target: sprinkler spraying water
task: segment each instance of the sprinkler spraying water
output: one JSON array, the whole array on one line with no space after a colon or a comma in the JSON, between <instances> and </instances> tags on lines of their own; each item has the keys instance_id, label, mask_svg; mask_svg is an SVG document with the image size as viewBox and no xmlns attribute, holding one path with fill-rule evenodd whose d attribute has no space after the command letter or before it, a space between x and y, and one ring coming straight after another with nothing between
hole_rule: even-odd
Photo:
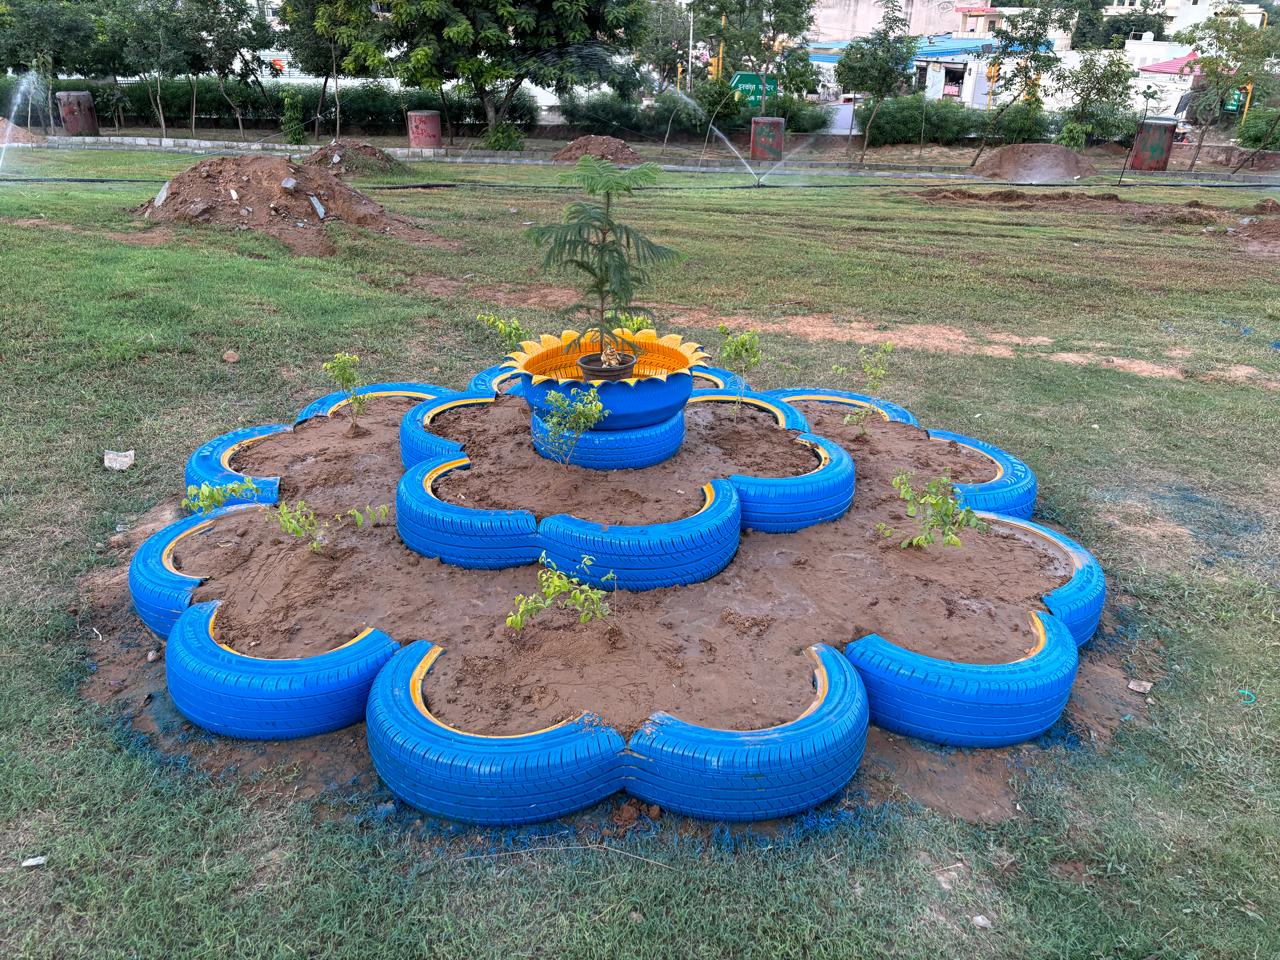
<instances>
[{"instance_id":1,"label":"sprinkler spraying water","mask_svg":"<svg viewBox=\"0 0 1280 960\"><path fill-rule=\"evenodd\" d=\"M38 75L33 71L28 71L19 81L15 88L6 112L3 116L6 122L3 127L3 136L0 140L0 172L2 172L6 153L14 134L15 127L14 122L17 115L17 111L25 97L29 103L33 91L38 80Z\"/></svg>"}]
</instances>

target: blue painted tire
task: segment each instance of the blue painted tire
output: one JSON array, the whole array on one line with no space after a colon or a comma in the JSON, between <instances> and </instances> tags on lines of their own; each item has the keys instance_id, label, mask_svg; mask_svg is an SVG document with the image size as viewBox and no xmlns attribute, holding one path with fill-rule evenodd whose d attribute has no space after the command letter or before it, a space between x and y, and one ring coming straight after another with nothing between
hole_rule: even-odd
<instances>
[{"instance_id":1,"label":"blue painted tire","mask_svg":"<svg viewBox=\"0 0 1280 960\"><path fill-rule=\"evenodd\" d=\"M668 420L656 425L627 430L612 431L592 430L583 433L570 454L570 463L584 468L596 470L635 469L651 466L666 460L678 452L685 437L685 419L683 410ZM542 419L535 412L531 419L532 442L535 449L544 458L556 460L546 445L547 429Z\"/></svg>"},{"instance_id":2,"label":"blue painted tire","mask_svg":"<svg viewBox=\"0 0 1280 960\"><path fill-rule=\"evenodd\" d=\"M741 502L729 481L717 478L703 487L707 502L697 514L673 522L648 525L603 525L562 514L545 518L539 526L539 539L547 556L560 569L592 584L636 591L701 582L715 576L729 564L737 550L740 538ZM589 570L578 569L584 555L594 558ZM616 579L606 581L604 577L612 572Z\"/></svg>"},{"instance_id":3,"label":"blue painted tire","mask_svg":"<svg viewBox=\"0 0 1280 960\"><path fill-rule=\"evenodd\" d=\"M1035 475L1026 464L994 445L960 434L938 430L928 430L929 436L935 440L952 441L972 449L994 461L998 470L997 478L981 483L957 483L954 487L956 498L963 505L973 509L1025 519L1030 518L1034 510L1037 493L1037 481Z\"/></svg>"},{"instance_id":4,"label":"blue painted tire","mask_svg":"<svg viewBox=\"0 0 1280 960\"><path fill-rule=\"evenodd\" d=\"M622 381L592 381L545 379L535 385L530 374L519 373L523 396L535 413L545 417L549 410L547 397L554 392L570 396L574 390L584 390L591 386L596 387L606 415L595 429L601 431L630 430L666 422L683 410L692 392L693 377L688 371L679 371L662 378L654 376Z\"/></svg>"},{"instance_id":5,"label":"blue painted tire","mask_svg":"<svg viewBox=\"0 0 1280 960\"><path fill-rule=\"evenodd\" d=\"M512 736L485 736L465 733L444 725L431 715L421 695L422 682L441 649L426 641L418 641L400 650L380 672L368 697L367 720L368 748L379 776L398 799L429 814L485 825L516 825L555 818L596 803L621 788L620 757L625 745L620 734L587 714L535 733Z\"/></svg>"},{"instance_id":6,"label":"blue painted tire","mask_svg":"<svg viewBox=\"0 0 1280 960\"><path fill-rule=\"evenodd\" d=\"M516 372L503 364L498 364L481 371L472 378L467 387L467 392L495 394L501 392L511 395L519 396L523 395L523 387Z\"/></svg>"},{"instance_id":7,"label":"blue painted tire","mask_svg":"<svg viewBox=\"0 0 1280 960\"><path fill-rule=\"evenodd\" d=\"M131 558L128 579L131 598L135 609L143 623L161 638L167 638L179 617L191 604L193 595L203 578L178 572L169 561L170 552L179 539L210 526L217 518L237 510L247 509L248 505L219 507L205 515L194 514L168 525L145 540Z\"/></svg>"},{"instance_id":8,"label":"blue painted tire","mask_svg":"<svg viewBox=\"0 0 1280 960\"><path fill-rule=\"evenodd\" d=\"M428 427L430 420L435 416L453 407L493 403L494 393L469 391L426 400L407 411L402 419L399 432L401 459L406 469L426 460L458 456L463 450L463 445L432 433Z\"/></svg>"},{"instance_id":9,"label":"blue painted tire","mask_svg":"<svg viewBox=\"0 0 1280 960\"><path fill-rule=\"evenodd\" d=\"M814 705L797 720L773 728L748 731L719 730L690 724L664 713L655 714L629 739L626 790L641 799L673 811L700 818L737 821L783 817L807 810L838 793L856 772L864 751L868 728L869 705L863 683L849 661L827 645L816 645L808 651L816 662L815 681L817 696Z\"/></svg>"},{"instance_id":10,"label":"blue painted tire","mask_svg":"<svg viewBox=\"0 0 1280 960\"><path fill-rule=\"evenodd\" d=\"M1020 528L1049 540L1067 554L1074 569L1070 581L1043 597L1044 606L1069 630L1078 647L1093 637L1098 628L1106 598L1106 580L1101 566L1092 554L1073 540L1061 533L1029 520L1016 520L993 514L982 514L985 518Z\"/></svg>"},{"instance_id":11,"label":"blue painted tire","mask_svg":"<svg viewBox=\"0 0 1280 960\"><path fill-rule=\"evenodd\" d=\"M396 642L380 630L367 630L343 646L313 657L274 660L249 657L227 649L214 640L214 618L218 602L191 605L179 618L169 638L165 656L167 686L177 709L191 722L216 734L254 740L282 740L314 735L348 727L364 718L369 690L379 670L399 648Z\"/></svg>"},{"instance_id":12,"label":"blue painted tire","mask_svg":"<svg viewBox=\"0 0 1280 960\"><path fill-rule=\"evenodd\" d=\"M848 645L845 652L865 683L870 705L871 721L879 727L940 744L971 747L995 747L1027 741L1047 731L1058 719L1066 705L1078 666L1077 647L1067 627L1053 615L1035 611L1031 616L1044 641L1026 658L1009 663L988 665L967 664L927 657L904 649L873 633Z\"/></svg>"},{"instance_id":13,"label":"blue painted tire","mask_svg":"<svg viewBox=\"0 0 1280 960\"><path fill-rule=\"evenodd\" d=\"M736 394L739 389L750 390L750 385L742 376L726 369L711 366L704 364L698 364L691 368L692 373L695 378L708 380L715 384L714 389L729 391ZM695 383L695 389L707 389L705 388L698 388Z\"/></svg>"},{"instance_id":14,"label":"blue painted tire","mask_svg":"<svg viewBox=\"0 0 1280 960\"><path fill-rule=\"evenodd\" d=\"M779 398L747 390L742 394L741 399L744 404L772 414L780 427L807 433L810 429L807 420L799 410ZM736 390L715 390L708 389L694 391L688 403L736 403L740 398Z\"/></svg>"},{"instance_id":15,"label":"blue painted tire","mask_svg":"<svg viewBox=\"0 0 1280 960\"><path fill-rule=\"evenodd\" d=\"M859 407L869 407L879 412L886 421L902 423L918 426L917 418L903 407L887 400L849 391L825 389L803 388L787 388L767 391L762 395L785 401L807 401L837 404Z\"/></svg>"},{"instance_id":16,"label":"blue painted tire","mask_svg":"<svg viewBox=\"0 0 1280 960\"><path fill-rule=\"evenodd\" d=\"M541 552L536 519L531 512L474 509L441 501L431 491L431 484L447 471L464 467L470 462L464 456L425 461L409 469L398 483L396 501L396 520L398 533L405 546L419 554L468 569L497 569L536 562Z\"/></svg>"},{"instance_id":17,"label":"blue painted tire","mask_svg":"<svg viewBox=\"0 0 1280 960\"><path fill-rule=\"evenodd\" d=\"M238 495L228 498L227 504L246 503L272 504L278 501L279 477L249 476L231 469L230 462L237 450L259 439L290 430L286 424L272 424L243 428L229 432L207 442L196 449L186 463L184 474L185 485L198 487L205 483L216 487L238 482L252 481L259 491L253 496Z\"/></svg>"},{"instance_id":18,"label":"blue painted tire","mask_svg":"<svg viewBox=\"0 0 1280 960\"><path fill-rule=\"evenodd\" d=\"M855 465L848 452L840 445L817 435L805 433L795 439L813 447L820 457L819 466L811 473L789 477L756 477L732 475L728 478L737 491L742 504L741 528L772 533L793 532L816 524L833 521L843 516L851 505L855 490Z\"/></svg>"},{"instance_id":19,"label":"blue painted tire","mask_svg":"<svg viewBox=\"0 0 1280 960\"><path fill-rule=\"evenodd\" d=\"M371 398L388 396L427 399L451 395L457 392L452 389L428 383L414 382L385 382L367 385L357 388L357 393ZM296 419L295 424L314 417L331 415L348 401L347 392L337 391L321 397L304 407Z\"/></svg>"}]
</instances>

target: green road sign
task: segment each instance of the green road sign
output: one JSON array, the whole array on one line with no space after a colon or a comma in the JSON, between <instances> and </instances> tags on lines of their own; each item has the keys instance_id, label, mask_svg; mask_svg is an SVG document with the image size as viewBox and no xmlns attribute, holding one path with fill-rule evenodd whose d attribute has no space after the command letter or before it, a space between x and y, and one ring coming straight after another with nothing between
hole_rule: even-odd
<instances>
[{"instance_id":1,"label":"green road sign","mask_svg":"<svg viewBox=\"0 0 1280 960\"><path fill-rule=\"evenodd\" d=\"M731 79L731 88L736 91L753 106L760 106L762 97L762 86L766 87L769 98L777 96L777 78L771 76L767 78L767 85L763 84L759 74L739 71L735 73Z\"/></svg>"}]
</instances>

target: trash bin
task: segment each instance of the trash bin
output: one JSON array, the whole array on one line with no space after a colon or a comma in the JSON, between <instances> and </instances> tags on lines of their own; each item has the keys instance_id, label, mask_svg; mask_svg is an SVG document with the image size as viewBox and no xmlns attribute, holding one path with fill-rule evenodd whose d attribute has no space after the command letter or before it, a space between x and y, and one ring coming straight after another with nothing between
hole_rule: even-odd
<instances>
[{"instance_id":1,"label":"trash bin","mask_svg":"<svg viewBox=\"0 0 1280 960\"><path fill-rule=\"evenodd\" d=\"M91 93L84 91L58 92L56 96L65 136L99 136L99 126Z\"/></svg>"},{"instance_id":2,"label":"trash bin","mask_svg":"<svg viewBox=\"0 0 1280 960\"><path fill-rule=\"evenodd\" d=\"M410 148L440 148L442 144L440 111L408 111L407 116Z\"/></svg>"},{"instance_id":3,"label":"trash bin","mask_svg":"<svg viewBox=\"0 0 1280 960\"><path fill-rule=\"evenodd\" d=\"M1178 121L1169 119L1149 119L1141 122L1131 153L1129 165L1130 169L1141 171L1166 171L1171 155Z\"/></svg>"},{"instance_id":4,"label":"trash bin","mask_svg":"<svg viewBox=\"0 0 1280 960\"><path fill-rule=\"evenodd\" d=\"M785 133L785 119L777 117L756 117L752 119L751 133L750 156L751 160L781 160L783 156Z\"/></svg>"}]
</instances>

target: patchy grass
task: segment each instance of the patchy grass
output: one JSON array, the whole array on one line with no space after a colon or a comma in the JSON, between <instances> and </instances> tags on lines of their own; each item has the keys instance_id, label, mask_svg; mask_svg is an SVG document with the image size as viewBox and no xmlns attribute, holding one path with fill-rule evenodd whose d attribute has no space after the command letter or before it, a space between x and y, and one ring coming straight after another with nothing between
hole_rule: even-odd
<instances>
[{"instance_id":1,"label":"patchy grass","mask_svg":"<svg viewBox=\"0 0 1280 960\"><path fill-rule=\"evenodd\" d=\"M129 211L154 191L147 186L0 184L0 345L7 374L0 386L0 575L0 941L13 956L836 957L1267 957L1280 955L1280 580L1274 546L1280 525L1280 396L1258 383L1212 379L1229 365L1280 376L1280 271L1191 225L1145 226L1106 213L922 205L902 184L805 190L651 192L627 201L629 217L689 258L656 278L650 298L715 347L720 316L760 329L766 353L758 384L828 383L858 345L832 329L899 339L887 393L929 423L986 437L1022 455L1041 476L1042 513L1093 547L1111 576L1113 628L1097 642L1121 649L1135 675L1157 678L1150 725L1131 724L1105 752L1058 743L1017 783L1020 816L997 826L970 826L911 806L859 804L857 779L835 809L765 837L693 830L666 816L655 832L594 849L564 832L446 833L359 804L316 809L245 797L106 725L76 694L90 622L74 613L77 576L105 561L104 540L151 505L177 496L183 459L201 441L236 426L283 419L327 388L318 363L339 348L361 353L374 376L462 384L501 348L472 318L487 305L468 286L542 281L522 229L556 216L564 195L523 186L554 181L555 170L417 164L413 176L512 183L378 195L463 246L419 251L396 241L340 230L337 258L293 258L269 240L188 227L169 246L133 247L108 235L137 228ZM22 173L169 175L191 160L171 155L23 151ZM1067 352L1178 366L1181 379L1141 376L1097 360L1076 365L1053 357ZM1259 196L1145 188L1134 199L1248 204ZM451 295L427 299L408 280L421 273L464 280ZM126 475L101 470L101 449L138 449L138 465ZM528 326L557 329L563 320L542 310L508 308ZM73 230L12 223L41 216ZM975 347L1008 349L954 353L959 336ZM38 870L16 866L36 854L49 857ZM970 923L979 912L995 923L988 933ZM825 329L817 340L783 332Z\"/></svg>"}]
</instances>

